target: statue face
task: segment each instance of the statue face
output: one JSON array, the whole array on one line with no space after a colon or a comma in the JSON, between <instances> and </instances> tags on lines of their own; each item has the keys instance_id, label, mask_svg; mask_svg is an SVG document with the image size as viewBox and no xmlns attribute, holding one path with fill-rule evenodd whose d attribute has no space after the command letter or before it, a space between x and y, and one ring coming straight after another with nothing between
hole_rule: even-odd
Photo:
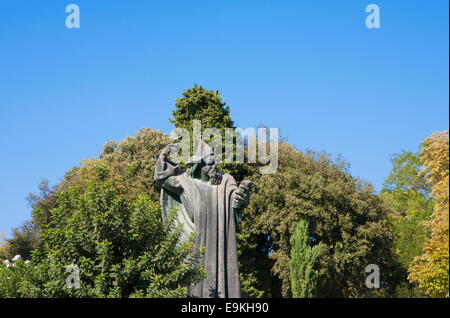
<instances>
[{"instance_id":1,"label":"statue face","mask_svg":"<svg viewBox=\"0 0 450 318\"><path fill-rule=\"evenodd\" d=\"M213 184L219 184L221 180L221 176L216 169L216 163L214 158L214 154L213 154L208 158L204 158L202 162L201 169L201 179L204 181L210 181L212 185Z\"/></svg>"},{"instance_id":2,"label":"statue face","mask_svg":"<svg viewBox=\"0 0 450 318\"><path fill-rule=\"evenodd\" d=\"M221 175L216 169L216 162L214 153L212 151L208 154L203 156L200 163L191 163L189 166L189 173L192 178L196 178L200 179L205 182L209 182L215 185L220 184L221 180Z\"/></svg>"},{"instance_id":3,"label":"statue face","mask_svg":"<svg viewBox=\"0 0 450 318\"><path fill-rule=\"evenodd\" d=\"M213 164L207 164L206 162L202 162L201 169L202 176L208 177L205 179L209 180L209 175L213 172L215 172L215 165Z\"/></svg>"}]
</instances>

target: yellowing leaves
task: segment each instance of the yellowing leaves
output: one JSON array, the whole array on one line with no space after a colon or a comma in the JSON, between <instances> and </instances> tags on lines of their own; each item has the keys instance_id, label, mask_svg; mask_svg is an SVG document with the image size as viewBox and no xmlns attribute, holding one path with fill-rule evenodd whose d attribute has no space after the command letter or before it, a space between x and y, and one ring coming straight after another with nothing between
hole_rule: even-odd
<instances>
[{"instance_id":1,"label":"yellowing leaves","mask_svg":"<svg viewBox=\"0 0 450 318\"><path fill-rule=\"evenodd\" d=\"M423 166L422 173L427 174L427 181L431 186L435 204L431 220L427 222L423 225L431 231L431 239L425 243L422 255L416 258L411 265L409 279L413 282L417 282L424 291L431 296L440 297L449 297L449 136L447 131L441 132L435 132L431 136L424 140L421 152L421 158L423 162Z\"/></svg>"}]
</instances>

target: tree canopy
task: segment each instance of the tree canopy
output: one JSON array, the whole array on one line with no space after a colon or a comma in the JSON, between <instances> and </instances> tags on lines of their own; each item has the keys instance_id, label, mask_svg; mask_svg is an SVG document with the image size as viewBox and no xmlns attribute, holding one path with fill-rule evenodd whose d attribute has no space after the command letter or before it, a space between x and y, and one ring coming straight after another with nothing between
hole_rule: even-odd
<instances>
[{"instance_id":1,"label":"tree canopy","mask_svg":"<svg viewBox=\"0 0 450 318\"><path fill-rule=\"evenodd\" d=\"M310 235L324 247L317 268L319 274L317 292L317 297L363 297L373 293L364 286L365 276L364 268L370 264L377 264L380 268L385 286L384 290L387 294L392 288L393 282L390 274L397 263L391 249L393 238L392 234L385 224L388 211L381 198L375 195L372 187L352 177L348 171L348 165L342 160L331 160L328 155L321 153L299 151L284 141L279 146L279 171L273 175L262 175L255 180L257 192L252 195L248 209L240 226L240 245L244 272L248 272L259 278L259 288L266 291L266 296L279 296L288 297L292 296L289 266L291 251L290 238L300 217L304 215L310 219Z\"/></svg>"},{"instance_id":2,"label":"tree canopy","mask_svg":"<svg viewBox=\"0 0 450 318\"><path fill-rule=\"evenodd\" d=\"M445 297L449 297L449 135L447 130L443 132L436 132L424 140L422 148L420 152L423 163L423 167L421 173L427 176L427 182L431 187L431 193L435 202L433 212L430 221L424 223L425 228L431 232L431 238L425 242L422 254L414 259L414 261L410 268L410 273L409 277L411 281L418 282L420 287L430 296Z\"/></svg>"},{"instance_id":3,"label":"tree canopy","mask_svg":"<svg viewBox=\"0 0 450 318\"><path fill-rule=\"evenodd\" d=\"M182 93L183 97L176 99L175 108L176 108L172 113L174 118L169 120L177 127L189 129L187 131L192 131L192 120L202 120L202 129L213 127L218 129L225 128L232 128L234 124L230 116L230 108L223 101L220 95L219 91L208 90L196 84L193 88L187 89Z\"/></svg>"},{"instance_id":4,"label":"tree canopy","mask_svg":"<svg viewBox=\"0 0 450 318\"><path fill-rule=\"evenodd\" d=\"M326 153L298 149L283 139L278 144L278 172L261 176L255 164L243 163L224 164L219 167L240 181L246 179L254 181L254 189L237 230L239 267L243 297L357 297L396 296L396 288L402 284L415 284L432 296L448 296L448 133L440 133L426 139L419 153L404 152L391 157L393 168L380 194L376 193L371 185L351 176L348 163L338 157L333 159ZM153 180L154 168L158 154L170 141L167 135L158 130L143 128L120 141L107 141L98 158L87 159L68 171L58 185L50 186L45 180L39 184L39 194L26 197L32 206L32 219L16 230L0 250L0 258L10 261L16 254L22 255L22 260L16 258L17 267L0 262L0 272L11 279L0 279L0 295L16 297L186 297L186 285L201 278L204 273L196 261L201 252L193 250L191 242L179 243L180 228L162 222L159 206L160 187ZM177 127L192 130L192 119L202 120L202 128L232 128L234 123L230 115L230 109L222 100L220 93L196 85L184 91L176 101L171 121ZM65 266L76 263L80 270L81 289L64 289L66 275ZM367 289L365 267L375 263L380 269L382 289ZM25 260L31 260L32 267L26 264ZM408 268L410 281L406 281Z\"/></svg>"}]
</instances>

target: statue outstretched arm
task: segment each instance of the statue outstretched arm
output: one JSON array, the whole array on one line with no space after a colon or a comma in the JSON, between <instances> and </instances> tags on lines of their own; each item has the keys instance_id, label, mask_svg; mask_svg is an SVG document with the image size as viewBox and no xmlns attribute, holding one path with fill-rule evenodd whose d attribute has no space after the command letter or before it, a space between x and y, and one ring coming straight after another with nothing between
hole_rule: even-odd
<instances>
[{"instance_id":1,"label":"statue outstretched arm","mask_svg":"<svg viewBox=\"0 0 450 318\"><path fill-rule=\"evenodd\" d=\"M179 144L173 144L171 143L163 149L161 153L158 158L156 165L154 174L154 178L164 189L180 194L184 191L179 180L177 176L179 175L179 166L167 158L171 151L177 148Z\"/></svg>"}]
</instances>

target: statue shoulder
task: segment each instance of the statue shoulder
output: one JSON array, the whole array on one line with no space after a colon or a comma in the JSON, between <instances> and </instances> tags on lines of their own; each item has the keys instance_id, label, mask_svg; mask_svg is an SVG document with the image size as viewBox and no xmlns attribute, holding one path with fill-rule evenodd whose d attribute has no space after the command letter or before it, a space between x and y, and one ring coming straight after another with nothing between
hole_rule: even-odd
<instances>
[{"instance_id":1,"label":"statue shoulder","mask_svg":"<svg viewBox=\"0 0 450 318\"><path fill-rule=\"evenodd\" d=\"M235 178L231 175L227 173L223 173L222 176L222 181L230 183L231 182L236 183L236 182Z\"/></svg>"}]
</instances>

